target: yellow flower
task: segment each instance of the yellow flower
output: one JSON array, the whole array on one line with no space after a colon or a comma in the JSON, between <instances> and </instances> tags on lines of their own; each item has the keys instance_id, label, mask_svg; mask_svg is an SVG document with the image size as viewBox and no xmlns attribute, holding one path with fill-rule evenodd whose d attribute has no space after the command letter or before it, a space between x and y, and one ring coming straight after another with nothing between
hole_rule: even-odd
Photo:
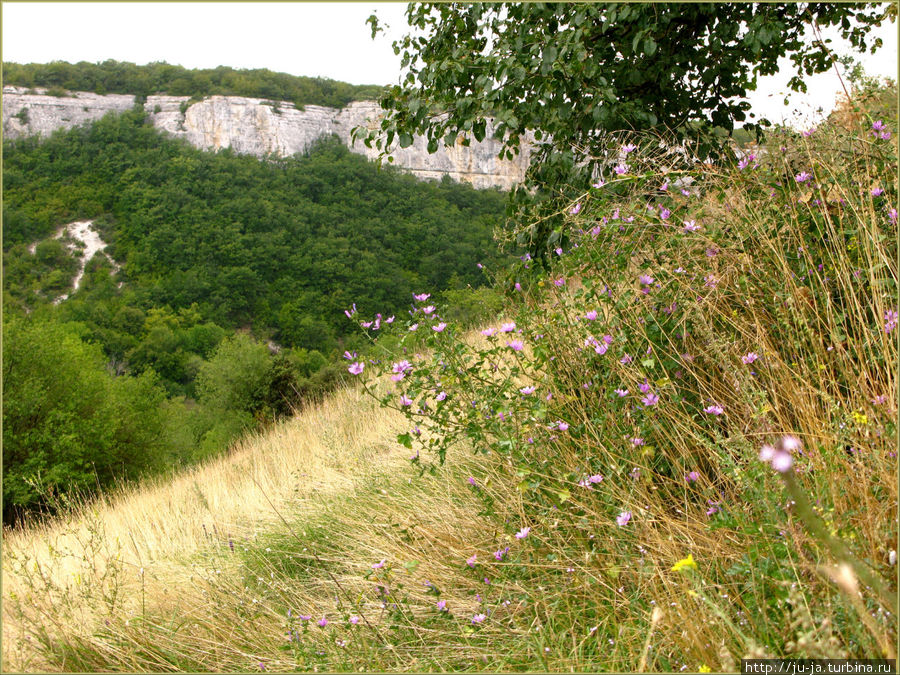
<instances>
[{"instance_id":1,"label":"yellow flower","mask_svg":"<svg viewBox=\"0 0 900 675\"><path fill-rule=\"evenodd\" d=\"M702 665L701 665L698 672L703 673L709 673L711 672L711 668L704 664Z\"/></svg>"},{"instance_id":2,"label":"yellow flower","mask_svg":"<svg viewBox=\"0 0 900 675\"><path fill-rule=\"evenodd\" d=\"M688 557L680 560L672 567L672 571L677 572L687 568L697 569L697 566L691 554L689 554Z\"/></svg>"},{"instance_id":3,"label":"yellow flower","mask_svg":"<svg viewBox=\"0 0 900 675\"><path fill-rule=\"evenodd\" d=\"M860 412L855 411L851 414L856 424L861 425L866 425L868 421L867 416Z\"/></svg>"}]
</instances>

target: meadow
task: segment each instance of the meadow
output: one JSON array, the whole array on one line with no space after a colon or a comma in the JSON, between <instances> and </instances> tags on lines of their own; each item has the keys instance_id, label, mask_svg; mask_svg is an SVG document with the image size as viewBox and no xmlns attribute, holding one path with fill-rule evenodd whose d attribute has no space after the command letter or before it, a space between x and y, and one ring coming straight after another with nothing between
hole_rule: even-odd
<instances>
[{"instance_id":1,"label":"meadow","mask_svg":"<svg viewBox=\"0 0 900 675\"><path fill-rule=\"evenodd\" d=\"M816 129L775 131L732 164L690 164L663 154L653 136L618 137L609 170L582 183L561 184L550 247L493 274L506 299L502 313L473 331L422 292L409 316L346 315L372 344L365 357L345 353L353 385L200 466L60 509L64 515L5 533L3 657L6 670L161 672L364 671L735 672L745 657L897 658L897 153L893 88L870 100L847 101ZM509 236L526 242L536 224L524 218Z\"/></svg>"}]
</instances>

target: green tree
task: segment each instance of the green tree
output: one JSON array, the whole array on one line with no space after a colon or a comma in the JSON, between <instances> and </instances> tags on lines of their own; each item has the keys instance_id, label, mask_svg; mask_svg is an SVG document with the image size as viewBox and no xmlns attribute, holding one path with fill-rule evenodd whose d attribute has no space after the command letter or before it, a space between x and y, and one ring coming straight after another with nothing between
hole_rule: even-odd
<instances>
[{"instance_id":1,"label":"green tree","mask_svg":"<svg viewBox=\"0 0 900 675\"><path fill-rule=\"evenodd\" d=\"M157 467L165 441L161 408L164 393L152 371L139 377L111 378L104 368L105 359L99 347L82 340L83 330L76 324L62 324L50 321L9 318L4 324L3 357L4 402L3 407L3 518L6 523L23 512L45 504L45 493L93 492L95 488L109 486L116 480L136 477Z\"/></svg>"},{"instance_id":2,"label":"green tree","mask_svg":"<svg viewBox=\"0 0 900 675\"><path fill-rule=\"evenodd\" d=\"M266 400L272 376L272 360L266 345L257 342L245 334L239 333L224 340L219 346L210 360L202 365L197 377L199 397L202 403L212 408L224 411L239 411L252 415L261 409Z\"/></svg>"},{"instance_id":3,"label":"green tree","mask_svg":"<svg viewBox=\"0 0 900 675\"><path fill-rule=\"evenodd\" d=\"M359 129L356 134L384 149L396 138L402 148L411 145L413 134L424 134L433 153L441 141L452 145L459 134L470 134L480 141L490 132L489 119L493 120L493 136L504 143L501 156L514 156L527 130L534 131L540 160L554 153L572 157L575 161L601 155L604 131L653 129L668 132L676 140L700 138L699 157L718 148L715 127L731 132L735 122L745 121L749 104L741 98L756 87L757 77L778 72L778 59L789 55L797 71L789 85L796 91L805 91L802 75L824 72L835 59L822 42L803 39L807 28L836 26L856 50L865 51L868 32L896 10L885 4L784 3L411 3L407 11L408 24L416 30L393 44L407 71L401 84L391 87L379 101L386 114L376 132ZM380 29L375 15L370 18L373 38ZM872 53L882 44L878 38L870 43Z\"/></svg>"}]
</instances>

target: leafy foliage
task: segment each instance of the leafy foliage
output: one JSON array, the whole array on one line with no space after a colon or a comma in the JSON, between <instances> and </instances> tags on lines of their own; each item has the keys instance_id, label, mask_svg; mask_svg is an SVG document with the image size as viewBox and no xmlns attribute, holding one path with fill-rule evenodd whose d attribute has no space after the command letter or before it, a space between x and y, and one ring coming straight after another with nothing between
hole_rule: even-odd
<instances>
[{"instance_id":1,"label":"leafy foliage","mask_svg":"<svg viewBox=\"0 0 900 675\"><path fill-rule=\"evenodd\" d=\"M140 97L155 95L187 96L201 98L216 95L229 95L270 99L276 101L290 101L299 107L310 104L341 108L354 101L375 99L384 87L376 85L353 85L324 78L312 78L273 72L266 69L238 70L225 66L220 66L214 69L189 69L161 62L140 66L131 63L108 60L101 63L80 62L76 64L59 61L43 64L32 63L28 64L4 63L4 84L26 87L44 87L52 90L51 95L65 95L67 90L101 93L133 94Z\"/></svg>"},{"instance_id":2,"label":"leafy foliage","mask_svg":"<svg viewBox=\"0 0 900 675\"><path fill-rule=\"evenodd\" d=\"M5 399L10 416L6 429L10 459L5 463L10 509L33 509L43 501L25 479L39 473L58 489L90 490L167 465L193 462L221 451L236 435L286 415L335 386L346 373L335 361L342 348L362 348L364 341L349 333L344 311L354 300L362 313L385 307L398 314L408 307L413 291L455 289L462 297L485 281L475 263L495 261L490 234L502 215L504 197L497 191L481 191L450 182L424 183L389 168L381 170L334 139L325 139L304 156L270 161L198 150L159 134L138 109L79 128L58 132L48 139L27 138L4 143L4 300L11 338L4 346L13 361L25 341L47 338L31 354L28 368L43 376L64 371L71 388L45 399L46 418L24 412L34 403L27 380L6 379ZM63 223L90 218L108 246L105 251L121 268L99 253L88 263L78 291L59 305L52 302L70 289L81 252L53 235ZM146 423L162 425L156 442L112 431L95 441L102 428L116 429L146 407L152 389L156 408ZM61 371L49 349L58 340L70 365ZM118 404L121 421L110 420ZM58 447L68 437L74 446Z\"/></svg>"},{"instance_id":3,"label":"leafy foliage","mask_svg":"<svg viewBox=\"0 0 900 675\"><path fill-rule=\"evenodd\" d=\"M731 134L735 122L745 121L749 103L739 99L755 87L758 76L776 73L780 57L789 56L798 72L789 83L794 90L806 90L800 75L828 70L833 59L825 44L803 40L808 26L836 26L857 50L865 50L868 31L886 16L885 5L817 3L755 3L735 4L691 3L410 3L406 18L414 31L393 45L407 71L401 84L391 87L380 100L386 115L379 131L367 135L384 149L397 137L402 148L414 134L426 134L432 152L440 142L453 143L459 134L470 134L479 140L490 132L503 143L502 157L516 154L528 131L533 131L541 160L558 153L575 163L588 159L591 170L604 148L603 132L653 129L677 140L700 140L696 153L701 158L721 145L712 133L718 127ZM373 37L381 29L374 15L370 19ZM870 50L880 47L880 40L874 40Z\"/></svg>"}]
</instances>

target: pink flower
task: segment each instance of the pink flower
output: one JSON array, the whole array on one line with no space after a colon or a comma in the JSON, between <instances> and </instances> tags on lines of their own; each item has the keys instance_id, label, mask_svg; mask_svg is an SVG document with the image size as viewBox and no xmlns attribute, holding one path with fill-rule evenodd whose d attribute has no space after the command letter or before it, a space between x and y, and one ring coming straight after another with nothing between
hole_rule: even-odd
<instances>
[{"instance_id":1,"label":"pink flower","mask_svg":"<svg viewBox=\"0 0 900 675\"><path fill-rule=\"evenodd\" d=\"M635 446L641 446L645 445L645 442L643 438L637 437L635 437L631 439L631 443Z\"/></svg>"},{"instance_id":2,"label":"pink flower","mask_svg":"<svg viewBox=\"0 0 900 675\"><path fill-rule=\"evenodd\" d=\"M443 401L447 396L446 392L442 391L436 396L436 401Z\"/></svg>"},{"instance_id":3,"label":"pink flower","mask_svg":"<svg viewBox=\"0 0 900 675\"><path fill-rule=\"evenodd\" d=\"M565 279L562 277L559 278L553 281L554 285L558 287L562 287L565 283Z\"/></svg>"},{"instance_id":4,"label":"pink flower","mask_svg":"<svg viewBox=\"0 0 900 675\"><path fill-rule=\"evenodd\" d=\"M696 482L699 478L700 477L698 472L696 471L691 471L686 475L685 480L690 483Z\"/></svg>"},{"instance_id":5,"label":"pink flower","mask_svg":"<svg viewBox=\"0 0 900 675\"><path fill-rule=\"evenodd\" d=\"M596 310L591 310L586 313L585 316L586 319L592 321L596 320L598 314Z\"/></svg>"},{"instance_id":6,"label":"pink flower","mask_svg":"<svg viewBox=\"0 0 900 675\"><path fill-rule=\"evenodd\" d=\"M422 310L425 315L429 315L435 311L435 307L432 305L428 305L430 306L423 307Z\"/></svg>"},{"instance_id":7,"label":"pink flower","mask_svg":"<svg viewBox=\"0 0 900 675\"><path fill-rule=\"evenodd\" d=\"M489 337L495 334L496 330L495 328L489 328L482 330L481 333L484 336Z\"/></svg>"},{"instance_id":8,"label":"pink flower","mask_svg":"<svg viewBox=\"0 0 900 675\"><path fill-rule=\"evenodd\" d=\"M684 232L693 232L699 230L700 226L696 225L694 220L690 221L684 221Z\"/></svg>"},{"instance_id":9,"label":"pink flower","mask_svg":"<svg viewBox=\"0 0 900 675\"><path fill-rule=\"evenodd\" d=\"M758 359L758 355L754 352L749 352L740 358L744 364L750 364L754 362L754 361Z\"/></svg>"},{"instance_id":10,"label":"pink flower","mask_svg":"<svg viewBox=\"0 0 900 675\"><path fill-rule=\"evenodd\" d=\"M592 485L603 481L603 476L599 474L594 475L590 476L583 479L577 484L582 487L587 487L588 489L592 489Z\"/></svg>"},{"instance_id":11,"label":"pink flower","mask_svg":"<svg viewBox=\"0 0 900 675\"><path fill-rule=\"evenodd\" d=\"M655 406L659 401L659 397L652 393L651 393L641 399L642 403L647 407Z\"/></svg>"},{"instance_id":12,"label":"pink flower","mask_svg":"<svg viewBox=\"0 0 900 675\"><path fill-rule=\"evenodd\" d=\"M380 562L372 564L372 569L380 569L384 567L386 563L386 559L382 559Z\"/></svg>"},{"instance_id":13,"label":"pink flower","mask_svg":"<svg viewBox=\"0 0 900 675\"><path fill-rule=\"evenodd\" d=\"M887 334L891 333L897 326L898 322L898 313L893 310L889 310L885 312L884 318L885 320L884 332Z\"/></svg>"},{"instance_id":14,"label":"pink flower","mask_svg":"<svg viewBox=\"0 0 900 675\"><path fill-rule=\"evenodd\" d=\"M516 533L515 537L520 540L526 538L530 532L530 527L523 527L520 531Z\"/></svg>"},{"instance_id":15,"label":"pink flower","mask_svg":"<svg viewBox=\"0 0 900 675\"><path fill-rule=\"evenodd\" d=\"M780 473L786 473L791 469L793 462L791 455L786 452L776 452L771 461L772 468Z\"/></svg>"},{"instance_id":16,"label":"pink flower","mask_svg":"<svg viewBox=\"0 0 900 675\"><path fill-rule=\"evenodd\" d=\"M466 560L467 565L471 568L474 568L476 563L477 555L478 554L473 554L471 557Z\"/></svg>"},{"instance_id":17,"label":"pink flower","mask_svg":"<svg viewBox=\"0 0 900 675\"><path fill-rule=\"evenodd\" d=\"M629 393L629 389L616 389L615 392L619 397L624 397Z\"/></svg>"},{"instance_id":18,"label":"pink flower","mask_svg":"<svg viewBox=\"0 0 900 675\"><path fill-rule=\"evenodd\" d=\"M349 618L349 623L353 625L357 625L361 619L357 616L352 616L350 617Z\"/></svg>"},{"instance_id":19,"label":"pink flower","mask_svg":"<svg viewBox=\"0 0 900 675\"><path fill-rule=\"evenodd\" d=\"M424 294L420 294L418 295L414 294L414 299L418 301L423 301L427 300L430 296L431 295L426 293Z\"/></svg>"},{"instance_id":20,"label":"pink flower","mask_svg":"<svg viewBox=\"0 0 900 675\"><path fill-rule=\"evenodd\" d=\"M557 423L557 427L559 431L564 432L568 430L569 426L566 422L562 421L558 421Z\"/></svg>"},{"instance_id":21,"label":"pink flower","mask_svg":"<svg viewBox=\"0 0 900 675\"><path fill-rule=\"evenodd\" d=\"M436 332L443 332L447 325L447 324L443 322L441 322L431 328Z\"/></svg>"},{"instance_id":22,"label":"pink flower","mask_svg":"<svg viewBox=\"0 0 900 675\"><path fill-rule=\"evenodd\" d=\"M628 169L627 164L619 164L614 167L614 172L618 175L623 175L627 173Z\"/></svg>"},{"instance_id":23,"label":"pink flower","mask_svg":"<svg viewBox=\"0 0 900 675\"><path fill-rule=\"evenodd\" d=\"M416 331L418 327L418 323L415 323L411 325L408 330L411 332L412 332Z\"/></svg>"},{"instance_id":24,"label":"pink flower","mask_svg":"<svg viewBox=\"0 0 900 675\"><path fill-rule=\"evenodd\" d=\"M654 282L654 278L648 275L644 274L642 274L639 278L640 283L644 285L650 285Z\"/></svg>"},{"instance_id":25,"label":"pink flower","mask_svg":"<svg viewBox=\"0 0 900 675\"><path fill-rule=\"evenodd\" d=\"M704 413L718 416L723 414L724 410L721 406L717 404L713 404L703 409Z\"/></svg>"},{"instance_id":26,"label":"pink flower","mask_svg":"<svg viewBox=\"0 0 900 675\"><path fill-rule=\"evenodd\" d=\"M796 437L792 435L784 435L781 440L781 446L784 451L790 453L800 450L802 446L802 442Z\"/></svg>"},{"instance_id":27,"label":"pink flower","mask_svg":"<svg viewBox=\"0 0 900 675\"><path fill-rule=\"evenodd\" d=\"M800 173L795 176L795 181L798 183L803 183L809 181L812 177L812 175L805 171Z\"/></svg>"},{"instance_id":28,"label":"pink flower","mask_svg":"<svg viewBox=\"0 0 900 675\"><path fill-rule=\"evenodd\" d=\"M361 362L357 362L349 366L348 370L351 374L358 375L362 373L364 369L364 364Z\"/></svg>"},{"instance_id":29,"label":"pink flower","mask_svg":"<svg viewBox=\"0 0 900 675\"><path fill-rule=\"evenodd\" d=\"M328 623L328 622L325 616L323 615L321 619L316 622L319 626L324 628Z\"/></svg>"},{"instance_id":30,"label":"pink flower","mask_svg":"<svg viewBox=\"0 0 900 675\"><path fill-rule=\"evenodd\" d=\"M411 406L413 402L413 401L404 394L402 394L399 399L402 406Z\"/></svg>"},{"instance_id":31,"label":"pink flower","mask_svg":"<svg viewBox=\"0 0 900 675\"><path fill-rule=\"evenodd\" d=\"M759 459L764 462L769 463L775 455L776 449L772 446L768 444L764 444L761 449L759 455Z\"/></svg>"},{"instance_id":32,"label":"pink flower","mask_svg":"<svg viewBox=\"0 0 900 675\"><path fill-rule=\"evenodd\" d=\"M571 208L569 213L572 215L577 215L581 210L582 206L580 202L578 203L577 203Z\"/></svg>"},{"instance_id":33,"label":"pink flower","mask_svg":"<svg viewBox=\"0 0 900 675\"><path fill-rule=\"evenodd\" d=\"M624 511L616 518L617 526L623 527L628 524L632 517L631 512Z\"/></svg>"},{"instance_id":34,"label":"pink flower","mask_svg":"<svg viewBox=\"0 0 900 675\"><path fill-rule=\"evenodd\" d=\"M446 606L446 602L447 601L441 600L436 603L436 608L440 611L445 612L443 611L448 611Z\"/></svg>"},{"instance_id":35,"label":"pink flower","mask_svg":"<svg viewBox=\"0 0 900 675\"><path fill-rule=\"evenodd\" d=\"M536 387L532 385L519 389L520 393L524 395L529 395L534 393L536 389Z\"/></svg>"},{"instance_id":36,"label":"pink flower","mask_svg":"<svg viewBox=\"0 0 900 675\"><path fill-rule=\"evenodd\" d=\"M505 547L504 549L499 549L493 553L496 560L501 561L505 555L509 550L509 547Z\"/></svg>"},{"instance_id":37,"label":"pink flower","mask_svg":"<svg viewBox=\"0 0 900 675\"><path fill-rule=\"evenodd\" d=\"M624 365L632 362L633 358L627 353L620 359L620 363Z\"/></svg>"},{"instance_id":38,"label":"pink flower","mask_svg":"<svg viewBox=\"0 0 900 675\"><path fill-rule=\"evenodd\" d=\"M505 323L501 325L500 331L505 333L512 332L516 330L516 325L513 321L508 323Z\"/></svg>"},{"instance_id":39,"label":"pink flower","mask_svg":"<svg viewBox=\"0 0 900 675\"><path fill-rule=\"evenodd\" d=\"M660 210L660 218L664 220L668 219L671 215L671 211L665 207L661 207Z\"/></svg>"},{"instance_id":40,"label":"pink flower","mask_svg":"<svg viewBox=\"0 0 900 675\"><path fill-rule=\"evenodd\" d=\"M507 346L513 350L518 352L523 350L524 344L522 340L516 339L517 340L508 341Z\"/></svg>"},{"instance_id":41,"label":"pink flower","mask_svg":"<svg viewBox=\"0 0 900 675\"><path fill-rule=\"evenodd\" d=\"M472 617L471 622L474 624L478 623L482 623L487 618L485 614L481 613L477 614L476 614Z\"/></svg>"},{"instance_id":42,"label":"pink flower","mask_svg":"<svg viewBox=\"0 0 900 675\"><path fill-rule=\"evenodd\" d=\"M522 289L521 284L518 282L517 281L514 285L515 290L517 291L521 291Z\"/></svg>"}]
</instances>

